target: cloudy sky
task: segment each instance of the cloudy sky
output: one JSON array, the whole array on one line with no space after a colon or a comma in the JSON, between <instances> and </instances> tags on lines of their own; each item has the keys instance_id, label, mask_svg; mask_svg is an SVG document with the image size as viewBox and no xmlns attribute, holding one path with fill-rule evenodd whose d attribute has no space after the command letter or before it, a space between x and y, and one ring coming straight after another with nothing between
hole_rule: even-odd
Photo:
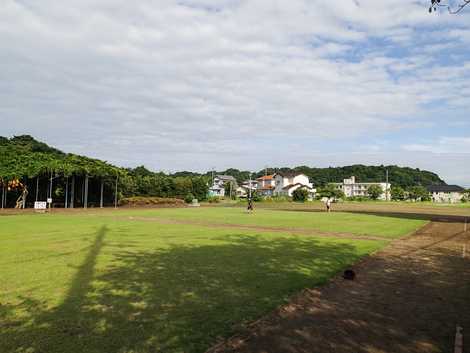
<instances>
[{"instance_id":1,"label":"cloudy sky","mask_svg":"<svg viewBox=\"0 0 470 353\"><path fill-rule=\"evenodd\" d=\"M398 164L436 171L449 182L470 186L470 9L455 17L444 12L431 15L427 12L428 1L397 0L391 1L363 0L139 0L68 0L0 0L0 136L30 134L64 150L104 159L125 166L145 165L163 171L221 169L228 167L257 170L267 166L378 164Z\"/></svg>"}]
</instances>

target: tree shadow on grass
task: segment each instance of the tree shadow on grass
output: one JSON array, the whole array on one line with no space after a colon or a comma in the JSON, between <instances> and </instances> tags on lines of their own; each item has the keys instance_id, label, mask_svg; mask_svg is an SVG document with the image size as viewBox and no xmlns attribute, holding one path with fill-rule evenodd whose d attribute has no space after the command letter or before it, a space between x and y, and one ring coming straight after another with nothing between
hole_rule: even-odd
<instances>
[{"instance_id":1,"label":"tree shadow on grass","mask_svg":"<svg viewBox=\"0 0 470 353\"><path fill-rule=\"evenodd\" d=\"M65 300L55 309L47 310L42 303L31 301L22 302L31 316L26 319L8 324L8 314L0 318L7 321L5 327L0 334L0 352L88 352L203 352L220 337L224 337L242 328L241 323L255 319L281 304L292 294L303 288L320 284L360 256L356 248L350 243L320 241L314 238L281 238L271 239L264 237L233 235L214 240L214 245L198 246L174 246L166 249L137 252L119 250L111 267L100 274L94 273L97 256L103 245L106 228L101 228L83 264L78 270Z\"/></svg>"}]
</instances>

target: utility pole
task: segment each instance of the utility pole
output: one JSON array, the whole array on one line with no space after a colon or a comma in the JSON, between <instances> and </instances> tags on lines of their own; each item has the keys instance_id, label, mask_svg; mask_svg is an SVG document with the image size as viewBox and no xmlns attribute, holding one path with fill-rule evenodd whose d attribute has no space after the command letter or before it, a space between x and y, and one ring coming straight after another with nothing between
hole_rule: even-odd
<instances>
[{"instance_id":1,"label":"utility pole","mask_svg":"<svg viewBox=\"0 0 470 353\"><path fill-rule=\"evenodd\" d=\"M84 188L84 202L83 207L86 209L88 205L88 189L89 179L88 174L85 175Z\"/></svg>"},{"instance_id":2,"label":"utility pole","mask_svg":"<svg viewBox=\"0 0 470 353\"><path fill-rule=\"evenodd\" d=\"M49 197L49 198L51 202L47 204L49 205L49 209L51 208L52 204L52 189L53 177L53 173L51 169L50 180Z\"/></svg>"},{"instance_id":3,"label":"utility pole","mask_svg":"<svg viewBox=\"0 0 470 353\"><path fill-rule=\"evenodd\" d=\"M66 178L65 186L66 184L65 195L65 202L64 206L67 210L68 206L68 189L69 185L68 180L68 175Z\"/></svg>"},{"instance_id":4,"label":"utility pole","mask_svg":"<svg viewBox=\"0 0 470 353\"><path fill-rule=\"evenodd\" d=\"M38 201L39 185L39 176L37 176L36 185L36 192L35 199L36 203Z\"/></svg>"},{"instance_id":5,"label":"utility pole","mask_svg":"<svg viewBox=\"0 0 470 353\"><path fill-rule=\"evenodd\" d=\"M249 174L249 199L251 199L252 193L251 189L252 187L251 172Z\"/></svg>"},{"instance_id":6,"label":"utility pole","mask_svg":"<svg viewBox=\"0 0 470 353\"><path fill-rule=\"evenodd\" d=\"M386 171L386 201L389 201L389 173L387 168Z\"/></svg>"},{"instance_id":7,"label":"utility pole","mask_svg":"<svg viewBox=\"0 0 470 353\"><path fill-rule=\"evenodd\" d=\"M115 190L115 195L114 208L117 209L118 199L118 174L116 175Z\"/></svg>"},{"instance_id":8,"label":"utility pole","mask_svg":"<svg viewBox=\"0 0 470 353\"><path fill-rule=\"evenodd\" d=\"M100 196L100 208L103 208L103 199L104 185L104 181L105 180L101 179L101 183Z\"/></svg>"},{"instance_id":9,"label":"utility pole","mask_svg":"<svg viewBox=\"0 0 470 353\"><path fill-rule=\"evenodd\" d=\"M71 189L70 198L70 208L74 208L75 189L75 175L72 175Z\"/></svg>"}]
</instances>

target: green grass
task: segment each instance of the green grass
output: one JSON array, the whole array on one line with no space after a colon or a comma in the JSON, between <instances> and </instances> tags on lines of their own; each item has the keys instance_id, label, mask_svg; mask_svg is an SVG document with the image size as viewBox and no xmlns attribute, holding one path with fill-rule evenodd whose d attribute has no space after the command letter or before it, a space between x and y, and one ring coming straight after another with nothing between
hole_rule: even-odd
<instances>
[{"instance_id":1,"label":"green grass","mask_svg":"<svg viewBox=\"0 0 470 353\"><path fill-rule=\"evenodd\" d=\"M255 319L275 308L301 289L321 284L358 259L384 246L387 241L341 239L210 227L129 220L124 215L160 215L227 222L227 216L235 217L237 222L277 225L293 225L298 221L302 227L317 226L305 214L270 212L257 212L253 215L219 209L129 211L91 215L32 215L0 217L0 352L58 352L116 353L159 352L203 352L221 337L226 337L237 330L242 323ZM335 223L358 220L320 214L313 216L317 221L337 230L343 227ZM362 225L374 225L374 232L382 229L372 215L361 219ZM388 227L397 226L404 235L410 228L401 226L396 218Z\"/></svg>"},{"instance_id":2,"label":"green grass","mask_svg":"<svg viewBox=\"0 0 470 353\"><path fill-rule=\"evenodd\" d=\"M410 233L423 226L425 221L418 219L406 219L393 217L341 212L333 212L329 214L321 212L290 212L274 210L257 209L253 214L247 214L243 208L236 207L215 207L213 208L199 208L193 209L183 208L165 209L141 211L123 211L121 215L157 218L157 219L208 223L217 224L248 225L264 227L274 227L313 230L331 232L343 232L358 235L372 235L387 238L395 238Z\"/></svg>"}]
</instances>

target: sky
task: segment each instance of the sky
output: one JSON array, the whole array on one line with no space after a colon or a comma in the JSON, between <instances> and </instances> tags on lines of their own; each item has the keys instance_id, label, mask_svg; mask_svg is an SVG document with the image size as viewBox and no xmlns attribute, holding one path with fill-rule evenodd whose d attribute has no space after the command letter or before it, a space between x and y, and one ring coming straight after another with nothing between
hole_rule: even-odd
<instances>
[{"instance_id":1,"label":"sky","mask_svg":"<svg viewBox=\"0 0 470 353\"><path fill-rule=\"evenodd\" d=\"M306 165L320 167L362 164L394 164L435 171L449 183L470 186L470 7L455 16L444 11L428 14L429 1L325 0L138 0L68 0L0 0L0 136L28 134L66 151L103 159L121 166L147 165L150 169L164 171L224 169L230 167L246 170L259 170L265 167Z\"/></svg>"}]
</instances>

